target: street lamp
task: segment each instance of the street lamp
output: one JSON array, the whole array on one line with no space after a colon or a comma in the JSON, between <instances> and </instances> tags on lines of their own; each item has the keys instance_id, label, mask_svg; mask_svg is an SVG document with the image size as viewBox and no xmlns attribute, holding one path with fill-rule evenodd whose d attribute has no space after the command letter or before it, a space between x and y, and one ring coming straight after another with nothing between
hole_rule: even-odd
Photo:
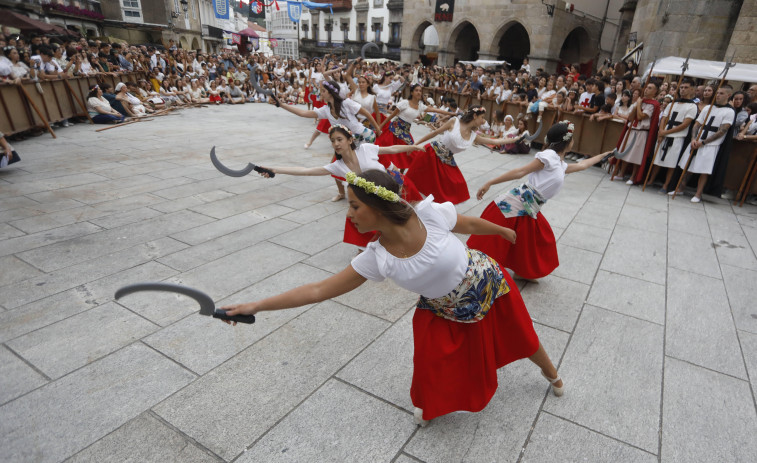
<instances>
[{"instance_id":1,"label":"street lamp","mask_svg":"<svg viewBox=\"0 0 757 463\"><path fill-rule=\"evenodd\" d=\"M188 0L180 0L180 3L186 18L189 6ZM177 11L171 13L172 18L178 18L181 14Z\"/></svg>"}]
</instances>

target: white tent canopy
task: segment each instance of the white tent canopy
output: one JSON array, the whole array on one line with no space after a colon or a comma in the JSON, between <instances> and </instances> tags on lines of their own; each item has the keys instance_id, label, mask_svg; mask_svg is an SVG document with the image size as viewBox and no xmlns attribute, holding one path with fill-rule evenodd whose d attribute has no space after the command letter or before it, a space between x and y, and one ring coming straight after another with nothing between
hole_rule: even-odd
<instances>
[{"instance_id":1,"label":"white tent canopy","mask_svg":"<svg viewBox=\"0 0 757 463\"><path fill-rule=\"evenodd\" d=\"M725 62L690 59L688 65L688 69L684 76L707 79L718 79L722 77L722 73L725 66ZM746 82L757 82L757 65L737 63L728 70L727 80L731 81ZM662 75L667 74L676 75L680 75L682 69L681 67L687 58L671 56L659 59L655 63L653 71L654 75ZM644 78L650 72L651 64L645 69Z\"/></svg>"},{"instance_id":2,"label":"white tent canopy","mask_svg":"<svg viewBox=\"0 0 757 463\"><path fill-rule=\"evenodd\" d=\"M477 60L475 61L459 61L459 63L466 64L470 64L476 67L480 66L485 68L488 67L492 67L501 66L505 64L511 64L503 60Z\"/></svg>"}]
</instances>

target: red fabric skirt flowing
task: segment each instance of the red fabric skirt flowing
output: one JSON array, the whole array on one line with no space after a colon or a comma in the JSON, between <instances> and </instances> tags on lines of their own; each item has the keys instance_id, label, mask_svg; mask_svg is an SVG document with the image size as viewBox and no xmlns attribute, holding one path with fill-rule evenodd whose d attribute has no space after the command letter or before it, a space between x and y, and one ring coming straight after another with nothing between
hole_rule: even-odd
<instances>
[{"instance_id":1,"label":"red fabric skirt flowing","mask_svg":"<svg viewBox=\"0 0 757 463\"><path fill-rule=\"evenodd\" d=\"M516 285L505 270L504 275L510 287L510 292L496 299L492 308L481 321L474 323L459 323L442 318L425 309L416 309L413 320L414 350L414 367L410 395L415 407L423 409L423 419L428 420L456 411L478 412L485 408L498 388L497 369L517 360L535 355L539 345L539 340L528 312Z\"/></svg>"},{"instance_id":2,"label":"red fabric skirt flowing","mask_svg":"<svg viewBox=\"0 0 757 463\"><path fill-rule=\"evenodd\" d=\"M546 218L539 212L536 220L529 216L525 216L506 218L495 203L491 201L480 217L501 226L515 230L517 237L514 245L499 236L491 235L471 235L467 242L468 248L480 250L491 257L502 266L510 269L521 277L529 279L543 278L548 275L559 266L559 261L554 234Z\"/></svg>"},{"instance_id":3,"label":"red fabric skirt flowing","mask_svg":"<svg viewBox=\"0 0 757 463\"><path fill-rule=\"evenodd\" d=\"M457 204L464 202L470 198L467 184L459 168L442 162L438 157L431 144L426 144L423 151L415 151L410 154L412 162L406 175L415 185L419 191L425 195L433 195L435 201L439 203L448 201Z\"/></svg>"},{"instance_id":4,"label":"red fabric skirt flowing","mask_svg":"<svg viewBox=\"0 0 757 463\"><path fill-rule=\"evenodd\" d=\"M411 166L413 158L411 154L407 152L400 153L379 155L379 162L387 168L392 164L400 169L407 169ZM387 126L383 131L381 135L376 139L375 144L383 147L387 147L397 145L407 145L407 143L402 139L396 136L390 129L391 128Z\"/></svg>"}]
</instances>

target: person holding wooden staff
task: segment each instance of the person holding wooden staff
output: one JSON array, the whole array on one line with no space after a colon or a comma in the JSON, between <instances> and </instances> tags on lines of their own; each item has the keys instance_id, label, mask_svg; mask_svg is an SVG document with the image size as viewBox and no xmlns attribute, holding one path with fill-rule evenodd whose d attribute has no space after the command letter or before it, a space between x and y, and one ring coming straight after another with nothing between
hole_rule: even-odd
<instances>
[{"instance_id":1,"label":"person holding wooden staff","mask_svg":"<svg viewBox=\"0 0 757 463\"><path fill-rule=\"evenodd\" d=\"M643 182L644 176L642 166L646 165L651 156L656 139L659 120L660 105L656 98L658 91L658 83L650 80L645 87L642 100L637 102L628 119L631 121L629 138L633 136L633 145L631 151L623 160L623 164L620 171L620 177L623 178L629 165L634 165L630 178L626 183L630 185Z\"/></svg>"},{"instance_id":2,"label":"person holding wooden staff","mask_svg":"<svg viewBox=\"0 0 757 463\"><path fill-rule=\"evenodd\" d=\"M685 77L678 86L680 97L672 104L667 112L667 121L658 133L658 142L655 154L654 164L649 177L653 182L662 166L666 170L665 181L659 193L666 193L676 167L685 148L690 143L693 121L697 118L698 109L692 98L696 89L693 79Z\"/></svg>"},{"instance_id":3,"label":"person holding wooden staff","mask_svg":"<svg viewBox=\"0 0 757 463\"><path fill-rule=\"evenodd\" d=\"M733 124L735 117L735 112L732 107L727 104L733 90L730 85L722 85L722 81L715 95L715 104L707 106L700 114L694 127L697 136L686 149L678 165L683 169L682 177L678 184L677 189L667 193L674 196L681 193L681 189L688 179L688 174L693 173L700 174L695 195L691 200L692 203L699 203L709 177L712 173L721 145L725 139L725 135ZM689 160L693 152L693 160Z\"/></svg>"}]
</instances>

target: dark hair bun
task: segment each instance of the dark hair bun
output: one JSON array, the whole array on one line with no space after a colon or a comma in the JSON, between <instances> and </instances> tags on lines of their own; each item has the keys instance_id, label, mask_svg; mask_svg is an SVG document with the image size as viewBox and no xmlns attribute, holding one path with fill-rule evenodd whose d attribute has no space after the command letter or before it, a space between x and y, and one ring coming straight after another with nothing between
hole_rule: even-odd
<instances>
[{"instance_id":1,"label":"dark hair bun","mask_svg":"<svg viewBox=\"0 0 757 463\"><path fill-rule=\"evenodd\" d=\"M567 124L563 123L556 123L548 130L547 135L547 141L549 144L556 143L563 141L563 137L568 133L568 128Z\"/></svg>"}]
</instances>

